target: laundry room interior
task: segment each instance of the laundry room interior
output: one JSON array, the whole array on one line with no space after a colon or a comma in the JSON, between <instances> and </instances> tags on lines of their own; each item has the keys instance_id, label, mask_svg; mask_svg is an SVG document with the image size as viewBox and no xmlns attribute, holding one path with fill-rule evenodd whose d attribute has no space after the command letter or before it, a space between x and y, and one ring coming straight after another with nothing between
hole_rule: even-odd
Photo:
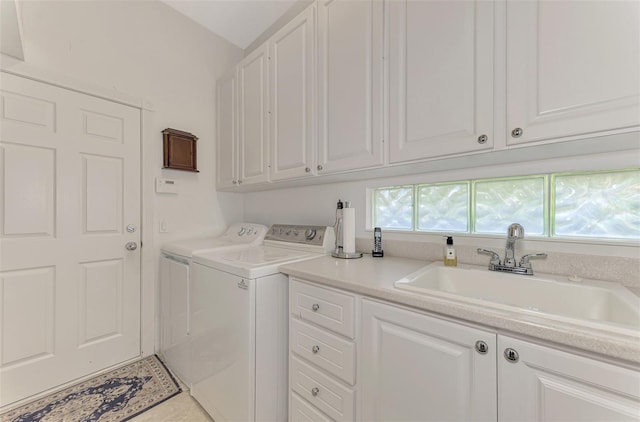
<instances>
[{"instance_id":1,"label":"laundry room interior","mask_svg":"<svg viewBox=\"0 0 640 422\"><path fill-rule=\"evenodd\" d=\"M2 421L50 420L221 421L640 420L640 1L629 0L0 0L0 417ZM109 387L118 400L96 391Z\"/></svg>"}]
</instances>

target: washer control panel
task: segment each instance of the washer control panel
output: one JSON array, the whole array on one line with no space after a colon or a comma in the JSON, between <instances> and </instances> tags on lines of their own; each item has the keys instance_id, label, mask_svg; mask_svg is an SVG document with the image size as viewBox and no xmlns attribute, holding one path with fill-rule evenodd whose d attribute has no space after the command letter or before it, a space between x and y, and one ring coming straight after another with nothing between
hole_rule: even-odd
<instances>
[{"instance_id":1,"label":"washer control panel","mask_svg":"<svg viewBox=\"0 0 640 422\"><path fill-rule=\"evenodd\" d=\"M324 246L327 241L333 242L333 228L328 226L293 225L273 224L269 229L264 240L310 245L315 246Z\"/></svg>"}]
</instances>

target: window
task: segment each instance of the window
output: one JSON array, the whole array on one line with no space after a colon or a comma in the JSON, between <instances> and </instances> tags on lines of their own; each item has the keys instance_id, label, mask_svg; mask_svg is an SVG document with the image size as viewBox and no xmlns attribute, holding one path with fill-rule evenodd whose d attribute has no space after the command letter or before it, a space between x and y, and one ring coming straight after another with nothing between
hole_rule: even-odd
<instances>
[{"instance_id":1,"label":"window","mask_svg":"<svg viewBox=\"0 0 640 422\"><path fill-rule=\"evenodd\" d=\"M422 232L471 233L504 235L509 224L517 222L523 225L529 235L562 238L581 238L640 239L640 169L571 173L460 181L379 188L373 190L372 201L372 225L384 229Z\"/></svg>"},{"instance_id":2,"label":"window","mask_svg":"<svg viewBox=\"0 0 640 422\"><path fill-rule=\"evenodd\" d=\"M640 239L640 171L627 171L625 172L612 172L569 174L558 174L553 176L554 195L553 236L621 238Z\"/></svg>"}]
</instances>

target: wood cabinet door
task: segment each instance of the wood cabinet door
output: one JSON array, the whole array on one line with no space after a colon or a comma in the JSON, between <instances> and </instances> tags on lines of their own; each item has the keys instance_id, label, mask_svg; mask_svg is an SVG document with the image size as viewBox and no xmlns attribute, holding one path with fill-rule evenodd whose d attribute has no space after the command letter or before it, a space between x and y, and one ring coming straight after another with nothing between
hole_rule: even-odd
<instances>
[{"instance_id":1,"label":"wood cabinet door","mask_svg":"<svg viewBox=\"0 0 640 422\"><path fill-rule=\"evenodd\" d=\"M318 30L319 82L319 119L318 174L365 168L383 165L382 143L383 109L382 95L383 91L383 2L376 0L353 1L347 0L323 0L318 3L319 26Z\"/></svg>"},{"instance_id":2,"label":"wood cabinet door","mask_svg":"<svg viewBox=\"0 0 640 422\"><path fill-rule=\"evenodd\" d=\"M640 372L549 348L504 336L498 336L498 374L499 420L510 421L539 421L543 420L556 421L636 421L640 419ZM507 360L504 355L505 350L514 351L518 355L511 355L514 361Z\"/></svg>"},{"instance_id":3,"label":"wood cabinet door","mask_svg":"<svg viewBox=\"0 0 640 422\"><path fill-rule=\"evenodd\" d=\"M441 421L445 420L474 421L496 420L496 336L492 333L435 318L419 313L368 300L362 300L362 342L359 352L358 384L361 390L360 420L369 421L414 420L419 421ZM488 348L485 355L475 351L476 341L484 341Z\"/></svg>"},{"instance_id":4,"label":"wood cabinet door","mask_svg":"<svg viewBox=\"0 0 640 422\"><path fill-rule=\"evenodd\" d=\"M271 93L271 159L270 172L272 180L290 179L315 174L313 163L314 158L316 109L315 104L315 84L316 80L315 63L315 32L316 8L314 4L286 25L270 39Z\"/></svg>"},{"instance_id":5,"label":"wood cabinet door","mask_svg":"<svg viewBox=\"0 0 640 422\"><path fill-rule=\"evenodd\" d=\"M268 49L266 43L242 60L238 66L238 98L239 102L238 123L239 171L238 184L266 182L269 176L268 168L269 128L268 99Z\"/></svg>"},{"instance_id":6,"label":"wood cabinet door","mask_svg":"<svg viewBox=\"0 0 640 422\"><path fill-rule=\"evenodd\" d=\"M489 1L418 1L405 0L388 2L389 26L389 162L395 163L490 149L493 145L493 117L494 3Z\"/></svg>"},{"instance_id":7,"label":"wood cabinet door","mask_svg":"<svg viewBox=\"0 0 640 422\"><path fill-rule=\"evenodd\" d=\"M235 66L230 72L217 81L217 151L217 188L227 188L237 185L238 174L237 163L238 158L237 141L237 114L238 110L237 97L237 72Z\"/></svg>"},{"instance_id":8,"label":"wood cabinet door","mask_svg":"<svg viewBox=\"0 0 640 422\"><path fill-rule=\"evenodd\" d=\"M565 137L590 136L608 130L626 131L637 130L640 125L640 24L640 3L635 1L526 1L507 1L507 118L507 144L520 144L535 141L547 141ZM511 132L518 128L521 134Z\"/></svg>"}]
</instances>

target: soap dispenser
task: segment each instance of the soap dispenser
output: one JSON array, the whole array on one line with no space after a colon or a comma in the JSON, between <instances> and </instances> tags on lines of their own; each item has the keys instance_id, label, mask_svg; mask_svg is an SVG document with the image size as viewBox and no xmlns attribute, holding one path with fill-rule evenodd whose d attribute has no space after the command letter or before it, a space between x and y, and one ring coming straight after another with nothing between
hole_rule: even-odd
<instances>
[{"instance_id":1,"label":"soap dispenser","mask_svg":"<svg viewBox=\"0 0 640 422\"><path fill-rule=\"evenodd\" d=\"M453 243L453 237L449 236L448 235L444 249L443 260L445 266L453 266L453 267L457 266L457 258L455 249Z\"/></svg>"}]
</instances>

